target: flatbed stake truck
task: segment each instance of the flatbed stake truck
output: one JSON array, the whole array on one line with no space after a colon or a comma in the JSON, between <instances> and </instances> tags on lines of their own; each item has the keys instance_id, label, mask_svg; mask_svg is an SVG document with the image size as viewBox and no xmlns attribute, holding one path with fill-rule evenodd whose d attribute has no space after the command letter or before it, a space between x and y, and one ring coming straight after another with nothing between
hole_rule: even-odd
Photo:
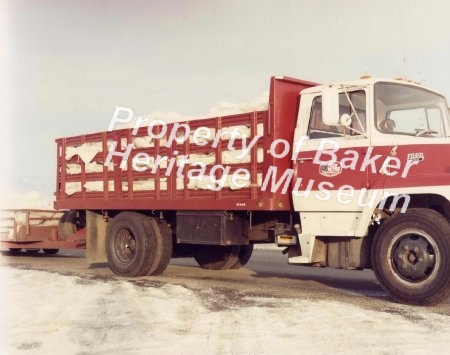
<instances>
[{"instance_id":1,"label":"flatbed stake truck","mask_svg":"<svg viewBox=\"0 0 450 355\"><path fill-rule=\"evenodd\" d=\"M372 268L382 287L397 301L412 304L435 304L447 299L450 289L450 127L447 103L441 95L409 81L367 78L333 85L322 85L286 77L271 77L268 110L166 124L160 121L144 126L57 139L57 180L55 208L75 211L86 218L85 233L88 259L93 263L107 261L114 274L130 277L163 274L172 256L192 255L202 268L220 270L243 267L250 259L254 244L273 242L286 247L289 263L348 269ZM76 221L66 219L67 228L74 230Z\"/></svg>"}]
</instances>

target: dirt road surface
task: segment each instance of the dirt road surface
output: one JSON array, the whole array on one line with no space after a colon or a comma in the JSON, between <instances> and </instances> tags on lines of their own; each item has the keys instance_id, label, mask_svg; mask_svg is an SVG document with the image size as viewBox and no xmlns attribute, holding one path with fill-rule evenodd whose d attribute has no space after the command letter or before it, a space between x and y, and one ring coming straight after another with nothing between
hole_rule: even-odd
<instances>
[{"instance_id":1,"label":"dirt road surface","mask_svg":"<svg viewBox=\"0 0 450 355\"><path fill-rule=\"evenodd\" d=\"M357 305L364 308L403 315L407 318L413 317L415 307L395 303L381 288L370 270L355 271L287 265L287 257L277 251L269 250L256 250L247 266L239 270L213 271L200 269L192 258L173 259L163 275L133 278L124 278L113 275L106 264L89 265L84 257L84 251L64 250L55 255L48 255L41 253L30 255L24 252L16 256L7 251L2 251L0 261L1 265L15 268L46 271L66 275L75 275L90 280L127 280L134 284L145 287L159 286L163 284L181 285L201 295L214 292L215 297L211 297L211 307L215 309L223 309L244 304L246 296L282 298L333 300ZM450 298L439 305L431 307L420 307L428 312L450 316Z\"/></svg>"}]
</instances>

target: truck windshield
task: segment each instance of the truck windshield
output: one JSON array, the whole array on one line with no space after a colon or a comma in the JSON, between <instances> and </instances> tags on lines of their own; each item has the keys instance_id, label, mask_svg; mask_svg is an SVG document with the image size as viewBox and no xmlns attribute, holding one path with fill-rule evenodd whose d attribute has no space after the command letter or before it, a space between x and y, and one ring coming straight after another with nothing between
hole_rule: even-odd
<instances>
[{"instance_id":1,"label":"truck windshield","mask_svg":"<svg viewBox=\"0 0 450 355\"><path fill-rule=\"evenodd\" d=\"M375 107L376 127L382 132L388 134L397 134L434 138L445 137L444 121L447 117L447 106L444 98L438 94L419 88L400 84L379 82L375 86Z\"/></svg>"}]
</instances>

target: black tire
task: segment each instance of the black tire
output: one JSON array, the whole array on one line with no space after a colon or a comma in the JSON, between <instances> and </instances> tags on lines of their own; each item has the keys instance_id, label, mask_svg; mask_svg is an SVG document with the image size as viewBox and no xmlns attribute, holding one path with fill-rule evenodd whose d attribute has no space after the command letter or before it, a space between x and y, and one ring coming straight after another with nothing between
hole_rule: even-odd
<instances>
[{"instance_id":1,"label":"black tire","mask_svg":"<svg viewBox=\"0 0 450 355\"><path fill-rule=\"evenodd\" d=\"M57 254L59 251L59 249L46 249L44 248L43 250L45 254L52 255Z\"/></svg>"},{"instance_id":2,"label":"black tire","mask_svg":"<svg viewBox=\"0 0 450 355\"><path fill-rule=\"evenodd\" d=\"M22 249L20 248L9 248L10 253L15 255L20 253Z\"/></svg>"},{"instance_id":3,"label":"black tire","mask_svg":"<svg viewBox=\"0 0 450 355\"><path fill-rule=\"evenodd\" d=\"M141 276L153 273L159 266L161 255L157 248L157 234L151 226L150 220L144 215L134 212L121 212L108 223L106 234L106 247L107 257L110 269L117 275L130 277Z\"/></svg>"},{"instance_id":4,"label":"black tire","mask_svg":"<svg viewBox=\"0 0 450 355\"><path fill-rule=\"evenodd\" d=\"M77 231L77 211L75 210L72 210L64 212L59 221L58 226L58 239L61 240L66 240L68 236L70 236L71 235Z\"/></svg>"},{"instance_id":5,"label":"black tire","mask_svg":"<svg viewBox=\"0 0 450 355\"><path fill-rule=\"evenodd\" d=\"M75 223L76 229L77 231L82 229L86 227L86 222L87 220L86 215L86 211L84 210L77 210L76 212Z\"/></svg>"},{"instance_id":6,"label":"black tire","mask_svg":"<svg viewBox=\"0 0 450 355\"><path fill-rule=\"evenodd\" d=\"M253 244L249 244L247 245L241 245L240 247L240 251L239 253L237 262L230 268L234 269L238 269L246 265L250 259L252 255L254 247L254 245Z\"/></svg>"},{"instance_id":7,"label":"black tire","mask_svg":"<svg viewBox=\"0 0 450 355\"><path fill-rule=\"evenodd\" d=\"M238 261L240 250L240 245L227 246L205 245L200 245L195 247L194 248L194 258L201 268L212 270L225 270L229 269L235 265Z\"/></svg>"},{"instance_id":8,"label":"black tire","mask_svg":"<svg viewBox=\"0 0 450 355\"><path fill-rule=\"evenodd\" d=\"M372 250L372 260L374 273L384 290L393 296L395 300L405 303L421 305L431 305L436 304L446 299L450 292L450 226L446 219L434 210L426 209L410 209L405 213L397 214L382 223L374 238Z\"/></svg>"},{"instance_id":9,"label":"black tire","mask_svg":"<svg viewBox=\"0 0 450 355\"><path fill-rule=\"evenodd\" d=\"M172 254L173 249L172 240L172 234L170 229L166 221L162 220L158 220L154 218L147 218L146 222L148 230L155 235L156 239L156 254L157 254L155 258L158 262L155 270L150 272L149 275L159 275L163 273L166 269L170 261Z\"/></svg>"},{"instance_id":10,"label":"black tire","mask_svg":"<svg viewBox=\"0 0 450 355\"><path fill-rule=\"evenodd\" d=\"M25 249L28 254L36 254L41 250L38 248L28 248L30 249Z\"/></svg>"}]
</instances>

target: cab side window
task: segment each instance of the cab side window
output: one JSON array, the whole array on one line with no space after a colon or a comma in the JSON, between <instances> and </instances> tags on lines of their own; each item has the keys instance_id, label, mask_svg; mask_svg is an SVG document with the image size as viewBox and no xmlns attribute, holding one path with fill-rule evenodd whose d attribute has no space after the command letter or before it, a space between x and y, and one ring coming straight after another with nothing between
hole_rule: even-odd
<instances>
[{"instance_id":1,"label":"cab side window","mask_svg":"<svg viewBox=\"0 0 450 355\"><path fill-rule=\"evenodd\" d=\"M329 126L322 122L322 98L319 96L314 99L312 106L308 132L310 139L316 139L349 136L360 136L362 132L365 132L366 128L366 96L364 91L349 92L348 95L359 119L357 119L354 113L345 93L341 93L339 96L339 110L340 116L344 114L348 114L352 116L352 121L349 127L341 125L339 126Z\"/></svg>"}]
</instances>

